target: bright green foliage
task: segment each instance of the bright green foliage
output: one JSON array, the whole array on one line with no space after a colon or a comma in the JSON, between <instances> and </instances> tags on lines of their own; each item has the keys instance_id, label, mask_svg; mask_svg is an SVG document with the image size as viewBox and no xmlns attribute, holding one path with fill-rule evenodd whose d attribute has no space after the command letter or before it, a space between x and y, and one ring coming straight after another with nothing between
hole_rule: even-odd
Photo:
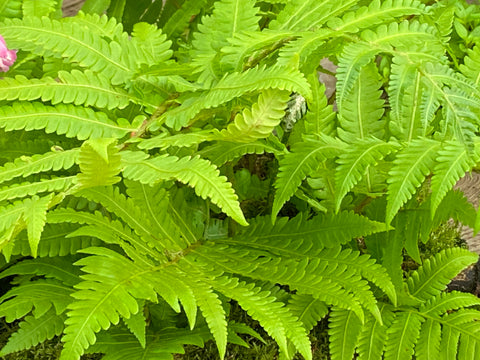
<instances>
[{"instance_id":1,"label":"bright green foliage","mask_svg":"<svg viewBox=\"0 0 480 360\"><path fill-rule=\"evenodd\" d=\"M478 299L474 295L444 291L450 279L478 258L467 250L447 249L424 261L420 244L449 219L480 229L480 214L454 187L456 182L479 165L480 64L478 7L460 1L254 0L136 0L86 1L82 12L73 18L61 18L61 1L0 0L0 32L10 49L18 49L18 59L8 72L0 74L0 251L5 259L0 278L15 277L0 298L0 315L8 322L19 321L19 328L0 352L1 356L31 347L57 335L64 344L61 360L78 360L86 353L102 353L105 360L172 359L187 344L200 346L213 339L221 359L228 356L228 343L247 344L238 334L258 336L255 331L230 319L230 305L233 300L278 343L279 359L292 359L298 354L312 360L309 332L328 315L331 359L470 359L480 347ZM420 266L407 276L402 269L405 253ZM319 82L319 73L336 77L336 84Z\"/></svg>"}]
</instances>

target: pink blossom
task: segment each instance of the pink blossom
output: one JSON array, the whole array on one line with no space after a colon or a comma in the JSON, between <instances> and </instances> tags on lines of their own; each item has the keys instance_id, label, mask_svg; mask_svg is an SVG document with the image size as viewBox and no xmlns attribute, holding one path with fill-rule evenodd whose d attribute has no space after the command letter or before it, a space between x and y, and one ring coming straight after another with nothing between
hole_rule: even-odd
<instances>
[{"instance_id":1,"label":"pink blossom","mask_svg":"<svg viewBox=\"0 0 480 360\"><path fill-rule=\"evenodd\" d=\"M14 50L9 50L6 45L4 38L0 35L0 72L6 72L8 71L10 66L14 63L17 57L16 52L18 51Z\"/></svg>"}]
</instances>

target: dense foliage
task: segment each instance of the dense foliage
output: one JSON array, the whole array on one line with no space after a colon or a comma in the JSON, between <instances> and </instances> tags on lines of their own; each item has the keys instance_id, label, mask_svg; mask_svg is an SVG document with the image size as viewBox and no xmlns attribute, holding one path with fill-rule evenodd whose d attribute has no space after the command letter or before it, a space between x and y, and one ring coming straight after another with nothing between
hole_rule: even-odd
<instances>
[{"instance_id":1,"label":"dense foliage","mask_svg":"<svg viewBox=\"0 0 480 360\"><path fill-rule=\"evenodd\" d=\"M223 359L228 342L246 344L238 334L258 336L251 328L228 318L233 300L277 342L281 359L290 359L297 353L312 360L308 332L328 314L331 359L387 359L473 359L480 348L480 300L471 294L444 291L449 280L478 257L464 249L446 249L423 262L418 243L427 241L430 233L452 218L479 229L480 217L453 184L480 163L480 46L480 10L462 1L248 0L87 1L81 13L73 18L61 18L61 0L0 0L0 31L9 49L18 49L16 61L0 80L0 248L4 258L1 277L12 279L12 286L0 299L0 315L10 322L20 319L20 327L0 352L4 356L60 335L64 344L61 360L78 360L85 352L105 354L103 359L171 359L187 344L201 345L213 338ZM326 93L318 73L336 75L335 92ZM405 254L420 264L419 268L405 275L401 265ZM336 66L335 74L323 67L327 58Z\"/></svg>"}]
</instances>

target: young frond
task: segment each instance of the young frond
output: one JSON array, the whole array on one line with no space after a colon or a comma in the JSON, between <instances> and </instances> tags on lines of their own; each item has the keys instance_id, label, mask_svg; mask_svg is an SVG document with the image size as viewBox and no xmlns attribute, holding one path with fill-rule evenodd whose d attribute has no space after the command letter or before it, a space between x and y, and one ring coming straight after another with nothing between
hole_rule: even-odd
<instances>
[{"instance_id":1,"label":"young frond","mask_svg":"<svg viewBox=\"0 0 480 360\"><path fill-rule=\"evenodd\" d=\"M290 152L279 159L279 172L274 186L276 190L274 202L272 208L272 221L274 221L282 207L295 193L303 180L317 169L319 163L329 157L333 157L344 150L345 144L339 140L325 136L318 140L309 139L304 142L295 143Z\"/></svg>"},{"instance_id":2,"label":"young frond","mask_svg":"<svg viewBox=\"0 0 480 360\"><path fill-rule=\"evenodd\" d=\"M33 52L39 55L50 54L68 59L77 63L81 66L102 74L114 84L121 84L131 77L131 71L122 59L122 48L118 42L112 40L108 42L99 35L89 31L87 27L78 26L72 21L62 22L44 17L26 17L22 19L6 19L0 25L0 31L5 39L14 47Z\"/></svg>"},{"instance_id":3,"label":"young frond","mask_svg":"<svg viewBox=\"0 0 480 360\"><path fill-rule=\"evenodd\" d=\"M168 112L160 119L165 121L168 126L177 130L190 124L198 113L203 110L216 107L243 95L247 93L267 89L275 89L293 91L297 92L307 99L311 99L311 90L309 85L305 78L299 71L292 68L279 67L275 66L268 68L264 66L252 68L244 72L237 72L226 75L214 86L208 91L196 95L190 98L180 106Z\"/></svg>"},{"instance_id":4,"label":"young frond","mask_svg":"<svg viewBox=\"0 0 480 360\"><path fill-rule=\"evenodd\" d=\"M271 90L265 90L258 98L258 102L253 105L251 109L245 109L242 114L237 114L234 120L234 123L230 124L227 128L221 131L218 137L223 140L234 142L250 142L270 136L275 127L279 125L285 114L285 110L289 97L289 93L285 91Z\"/></svg>"},{"instance_id":5,"label":"young frond","mask_svg":"<svg viewBox=\"0 0 480 360\"><path fill-rule=\"evenodd\" d=\"M121 170L121 157L118 153L118 149L116 146L116 140L111 138L102 138L98 139L91 139L84 142L80 149L78 161L79 161L80 173L77 174L78 184L81 188L85 188L99 186L106 186L114 184L120 181L120 177L118 175Z\"/></svg>"},{"instance_id":6,"label":"young frond","mask_svg":"<svg viewBox=\"0 0 480 360\"><path fill-rule=\"evenodd\" d=\"M182 182L194 188L196 193L204 199L208 197L228 215L240 224L247 225L246 221L238 203L238 199L231 185L224 176L220 176L219 170L210 162L199 157L187 157L179 158L175 156L162 155L149 159L144 159L147 155L143 153L131 153L123 161L125 167L122 174L129 179L138 181L144 184L154 185L162 180L170 180L174 179Z\"/></svg>"},{"instance_id":7,"label":"young frond","mask_svg":"<svg viewBox=\"0 0 480 360\"><path fill-rule=\"evenodd\" d=\"M467 266L477 261L478 255L474 254L467 250L459 248L450 248L442 251L430 259L425 260L424 264L411 274L407 281L408 289L411 295L419 299L427 300L441 293L449 282L454 277L463 269Z\"/></svg>"}]
</instances>

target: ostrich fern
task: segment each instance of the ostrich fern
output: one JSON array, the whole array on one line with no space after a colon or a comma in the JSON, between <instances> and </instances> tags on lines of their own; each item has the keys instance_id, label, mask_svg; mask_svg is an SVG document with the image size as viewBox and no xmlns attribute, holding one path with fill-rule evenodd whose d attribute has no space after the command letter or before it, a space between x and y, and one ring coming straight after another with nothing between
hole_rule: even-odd
<instances>
[{"instance_id":1,"label":"ostrich fern","mask_svg":"<svg viewBox=\"0 0 480 360\"><path fill-rule=\"evenodd\" d=\"M445 250L422 263L418 243L427 241L429 233L451 217L479 230L477 211L452 186L480 162L479 122L480 107L478 30L478 8L461 2L404 0L372 1L334 0L225 0L143 1L89 1L74 18L60 18L61 1L0 0L0 32L10 49L18 49L17 60L0 79L0 249L5 259L0 277L15 276L11 286L0 298L0 315L8 322L20 320L20 327L0 352L0 356L20 351L58 335L64 344L60 360L78 360L85 353L104 353L104 359L172 359L186 344L201 345L213 338L223 359L228 341L245 345L239 334L257 335L252 329L229 319L230 301L235 301L278 343L281 359L292 359L296 353L312 360L308 333L329 311L331 359L382 359L470 359L480 346L478 299L472 295L444 291L448 281L478 257L462 249ZM337 64L335 95L327 100L317 74L324 57ZM404 251L422 265L406 277L401 269ZM243 161L250 157L267 156L270 165L261 171ZM262 209L250 208L255 201L265 204ZM301 99L303 111L291 108Z\"/></svg>"}]
</instances>

